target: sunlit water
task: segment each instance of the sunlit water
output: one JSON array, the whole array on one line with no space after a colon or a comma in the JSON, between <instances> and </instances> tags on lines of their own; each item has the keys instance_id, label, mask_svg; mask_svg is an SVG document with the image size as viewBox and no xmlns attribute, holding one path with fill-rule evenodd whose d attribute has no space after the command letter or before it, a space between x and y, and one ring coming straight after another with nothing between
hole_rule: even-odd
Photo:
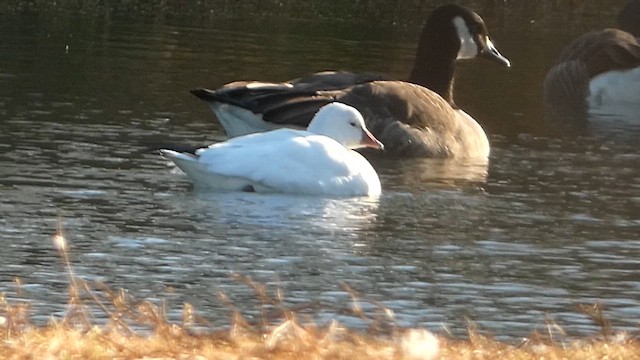
<instances>
[{"instance_id":1,"label":"sunlit water","mask_svg":"<svg viewBox=\"0 0 640 360\"><path fill-rule=\"evenodd\" d=\"M218 194L194 192L185 176L150 149L161 144L206 144L222 138L206 107L186 91L193 87L217 85L238 78L283 79L316 69L366 67L368 55L375 55L400 77L412 59L413 40L357 42L313 35L302 48L296 45L304 39L294 34L265 34L165 26L135 27L115 24L95 33L69 35L15 20L0 36L0 175L0 262L0 289L11 299L28 299L38 320L63 313L68 296L66 270L51 240L61 219L75 273L83 279L103 282L114 289L123 288L138 298L167 300L172 317L178 318L183 301L195 305L198 313L217 325L229 324L229 309L217 296L224 292L249 318L257 315L259 302L253 290L231 274L242 274L267 285L272 293L281 287L285 303L323 323L335 318L353 326L367 326L367 322L351 314L351 295L341 286L346 283L358 293L363 309L373 314L379 305L393 310L398 324L464 334L470 318L482 329L511 340L545 327L545 319L557 320L570 335L594 334L598 327L576 308L578 304L604 303L607 316L619 330L637 329L640 310L640 156L636 142L592 135L559 139L492 136L493 149L490 164L421 160L372 159L382 178L383 194L379 199L350 199L238 193ZM501 71L491 65L468 64L461 72L486 93L495 93L493 104L473 103L473 91L460 78L461 96L481 117L491 111L494 128L542 121L533 97L523 113L513 112L513 101L502 92L501 82L486 85L482 77ZM516 61L512 72L502 77L511 86L538 88L542 77L521 85ZM522 64L544 74L545 62ZM514 45L501 50L518 58L521 49ZM502 44L517 42L503 34ZM21 278L21 289L15 287L14 278Z\"/></svg>"}]
</instances>

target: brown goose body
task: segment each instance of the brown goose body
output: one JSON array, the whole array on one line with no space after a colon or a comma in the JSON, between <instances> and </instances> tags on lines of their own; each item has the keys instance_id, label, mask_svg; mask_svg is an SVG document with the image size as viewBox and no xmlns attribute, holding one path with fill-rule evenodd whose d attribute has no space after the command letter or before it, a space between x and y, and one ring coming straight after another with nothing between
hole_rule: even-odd
<instances>
[{"instance_id":1,"label":"brown goose body","mask_svg":"<svg viewBox=\"0 0 640 360\"><path fill-rule=\"evenodd\" d=\"M247 81L230 83L216 90L196 89L191 92L209 104L228 135L232 137L252 132L266 131L279 127L306 127L318 109L327 103L337 101L353 106L361 112L369 129L385 146L385 152L394 155L408 157L423 157L462 158L489 157L489 144L486 134L479 124L456 106L453 97L453 79L456 59L484 57L510 67L510 62L496 50L488 36L483 20L474 12L456 5L446 5L435 10L426 22L419 44L413 69L408 82L395 80L388 75L369 73L355 73L343 71L327 71L282 83L268 83Z\"/></svg>"}]
</instances>

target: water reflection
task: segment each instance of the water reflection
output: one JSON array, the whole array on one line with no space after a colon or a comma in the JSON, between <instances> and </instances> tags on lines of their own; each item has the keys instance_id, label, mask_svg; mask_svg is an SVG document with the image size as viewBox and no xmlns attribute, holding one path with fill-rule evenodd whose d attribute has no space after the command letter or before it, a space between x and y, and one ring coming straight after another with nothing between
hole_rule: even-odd
<instances>
[{"instance_id":1,"label":"water reflection","mask_svg":"<svg viewBox=\"0 0 640 360\"><path fill-rule=\"evenodd\" d=\"M602 141L617 141L629 144L635 144L640 134L640 95L638 95L638 104L618 104L611 106L602 106L595 108L590 108L588 118L588 132L593 136Z\"/></svg>"},{"instance_id":2,"label":"water reflection","mask_svg":"<svg viewBox=\"0 0 640 360\"><path fill-rule=\"evenodd\" d=\"M478 186L486 182L488 173L489 160L441 159L396 159L372 158L371 161L378 171L386 191L397 191L401 189L411 188L412 191L427 190L435 188L454 188ZM389 177L391 181L385 181Z\"/></svg>"},{"instance_id":3,"label":"water reflection","mask_svg":"<svg viewBox=\"0 0 640 360\"><path fill-rule=\"evenodd\" d=\"M237 192L229 193L213 193L194 190L193 193L173 198L175 208L190 217L204 223L224 225L244 229L251 235L258 227L268 231L272 229L279 229L285 233L311 235L319 231L367 231L375 221L378 199L365 197L345 198L331 198L316 196L300 196L280 194L262 194Z\"/></svg>"}]
</instances>

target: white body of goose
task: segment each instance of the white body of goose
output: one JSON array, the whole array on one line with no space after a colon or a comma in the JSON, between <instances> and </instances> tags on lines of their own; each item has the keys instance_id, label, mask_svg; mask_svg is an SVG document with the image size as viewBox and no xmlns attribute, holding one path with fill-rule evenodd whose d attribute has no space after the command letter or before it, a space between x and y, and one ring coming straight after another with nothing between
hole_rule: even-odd
<instances>
[{"instance_id":1,"label":"white body of goose","mask_svg":"<svg viewBox=\"0 0 640 360\"><path fill-rule=\"evenodd\" d=\"M640 64L636 67L623 70L611 70L593 77L589 83L589 93L586 99L590 111L609 105L636 105L640 106Z\"/></svg>"},{"instance_id":2,"label":"white body of goose","mask_svg":"<svg viewBox=\"0 0 640 360\"><path fill-rule=\"evenodd\" d=\"M396 156L455 158L487 158L489 154L489 142L483 129L475 120L457 107L453 99L453 84L455 60L484 57L510 67L509 61L499 53L489 38L486 26L480 16L466 8L455 5L445 5L434 10L425 25L418 47L413 69L407 82L394 80L385 75L366 73L361 74L341 71L326 71L283 83L246 82L236 82L225 85L217 90L196 89L191 92L208 103L226 132L231 137L283 127L305 127L319 107L330 102L337 101L353 106L361 112L369 129L385 146L385 152Z\"/></svg>"},{"instance_id":3,"label":"white body of goose","mask_svg":"<svg viewBox=\"0 0 640 360\"><path fill-rule=\"evenodd\" d=\"M171 160L191 178L196 187L214 191L245 191L338 196L378 196L381 192L381 186L377 173L364 157L351 149L366 147L382 149L382 145L367 129L360 113L352 107L339 103L332 103L321 108L309 125L308 130L280 129L267 132L242 136L196 150L195 154L178 152L166 149L161 150L161 154Z\"/></svg>"}]
</instances>

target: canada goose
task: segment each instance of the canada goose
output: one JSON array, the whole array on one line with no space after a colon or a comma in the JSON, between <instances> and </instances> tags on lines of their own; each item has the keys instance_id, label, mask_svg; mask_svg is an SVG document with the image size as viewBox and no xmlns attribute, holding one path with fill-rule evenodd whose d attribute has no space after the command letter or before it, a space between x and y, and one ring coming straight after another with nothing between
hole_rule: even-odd
<instances>
[{"instance_id":1,"label":"canada goose","mask_svg":"<svg viewBox=\"0 0 640 360\"><path fill-rule=\"evenodd\" d=\"M469 9L456 5L445 5L434 10L426 21L418 46L414 65L407 82L393 80L389 76L369 73L355 73L340 71L327 71L283 83L243 82L230 83L216 90L196 89L191 92L208 103L229 137L286 126L305 127L319 107L331 102L337 101L353 106L361 112L369 129L385 146L385 151L394 155L450 158L487 158L489 154L489 142L483 129L476 121L456 106L453 97L453 85L455 60L484 57L509 67L510 61L502 56L490 40L485 23L479 15Z\"/></svg>"},{"instance_id":2,"label":"canada goose","mask_svg":"<svg viewBox=\"0 0 640 360\"><path fill-rule=\"evenodd\" d=\"M362 155L350 149L366 147L381 149L382 145L367 129L360 113L352 107L336 102L322 107L309 124L307 130L281 129L241 136L197 150L193 154L164 149L160 151L162 155L170 159L192 179L197 187L215 191L235 191L274 192L313 195L353 196L378 196L381 192L380 181L376 172L368 161Z\"/></svg>"},{"instance_id":3,"label":"canada goose","mask_svg":"<svg viewBox=\"0 0 640 360\"><path fill-rule=\"evenodd\" d=\"M629 105L640 105L640 44L635 35L624 30L634 31L631 26L635 26L635 31L640 29L640 0L631 0L621 12L619 18L622 29L609 28L602 30L592 31L582 35L566 46L561 53L557 62L546 75L543 87L545 110L552 120L563 120L567 118L574 120L564 124L571 127L575 125L583 126L587 125L587 117L590 113L606 106Z\"/></svg>"}]
</instances>

